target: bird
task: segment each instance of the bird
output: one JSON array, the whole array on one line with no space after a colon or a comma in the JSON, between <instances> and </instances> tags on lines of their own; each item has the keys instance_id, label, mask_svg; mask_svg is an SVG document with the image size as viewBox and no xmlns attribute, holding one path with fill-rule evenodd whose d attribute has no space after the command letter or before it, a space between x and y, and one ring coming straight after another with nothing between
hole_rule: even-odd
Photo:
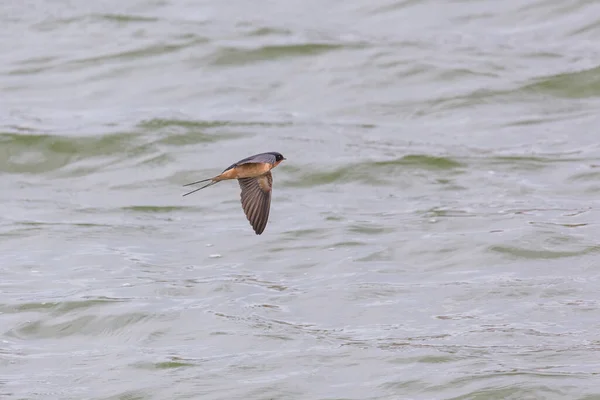
<instances>
[{"instance_id":1,"label":"bird","mask_svg":"<svg viewBox=\"0 0 600 400\"><path fill-rule=\"evenodd\" d=\"M237 179L241 190L240 198L242 207L245 214L256 235L261 235L266 227L269 215L272 190L272 177L271 170L281 163L285 158L280 152L266 152L247 157L231 165L220 174L211 178L201 180L183 185L189 186L204 182L210 181L210 183L186 193L182 196L186 196L224 180Z\"/></svg>"}]
</instances>

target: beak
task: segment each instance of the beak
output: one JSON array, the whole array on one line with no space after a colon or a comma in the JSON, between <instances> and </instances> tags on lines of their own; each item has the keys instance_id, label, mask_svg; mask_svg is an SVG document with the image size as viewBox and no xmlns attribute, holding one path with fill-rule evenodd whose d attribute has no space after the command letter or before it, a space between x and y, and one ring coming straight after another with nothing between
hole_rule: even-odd
<instances>
[{"instance_id":1,"label":"beak","mask_svg":"<svg viewBox=\"0 0 600 400\"><path fill-rule=\"evenodd\" d=\"M283 157L283 160L287 160L287 158Z\"/></svg>"}]
</instances>

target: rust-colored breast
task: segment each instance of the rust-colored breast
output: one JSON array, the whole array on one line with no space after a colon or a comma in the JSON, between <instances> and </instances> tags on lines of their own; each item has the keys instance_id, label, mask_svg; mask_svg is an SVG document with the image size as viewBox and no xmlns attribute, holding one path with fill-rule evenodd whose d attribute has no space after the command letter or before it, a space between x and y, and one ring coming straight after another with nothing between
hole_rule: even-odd
<instances>
[{"instance_id":1,"label":"rust-colored breast","mask_svg":"<svg viewBox=\"0 0 600 400\"><path fill-rule=\"evenodd\" d=\"M238 178L257 177L263 175L270 171L272 165L268 163L249 163L247 164L243 164L236 167L231 170L235 170L235 174L236 174L235 178L240 179Z\"/></svg>"}]
</instances>

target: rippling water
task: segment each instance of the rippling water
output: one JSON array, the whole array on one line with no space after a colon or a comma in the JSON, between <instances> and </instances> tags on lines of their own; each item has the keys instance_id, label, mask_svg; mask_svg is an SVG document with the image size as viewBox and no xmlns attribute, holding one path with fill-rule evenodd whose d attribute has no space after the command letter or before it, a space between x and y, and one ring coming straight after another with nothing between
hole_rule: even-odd
<instances>
[{"instance_id":1,"label":"rippling water","mask_svg":"<svg viewBox=\"0 0 600 400\"><path fill-rule=\"evenodd\" d=\"M15 0L0 4L0 49L0 199L4 207L0 225L0 398L5 399L564 399L600 399L599 225L600 165L600 5L593 1L302 1L241 1L107 0L102 2ZM242 157L265 151L279 151L289 159L275 170L271 218L263 236L255 236L240 207L238 183L226 182L185 198L183 184L213 175Z\"/></svg>"}]
</instances>

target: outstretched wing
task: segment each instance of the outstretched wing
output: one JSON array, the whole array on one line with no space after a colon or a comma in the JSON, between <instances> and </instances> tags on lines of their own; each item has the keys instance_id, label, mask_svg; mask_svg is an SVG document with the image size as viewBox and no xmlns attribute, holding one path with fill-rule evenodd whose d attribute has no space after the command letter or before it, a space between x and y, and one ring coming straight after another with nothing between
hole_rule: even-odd
<instances>
[{"instance_id":1,"label":"outstretched wing","mask_svg":"<svg viewBox=\"0 0 600 400\"><path fill-rule=\"evenodd\" d=\"M254 178L242 178L238 179L241 190L241 199L242 207L247 218L257 235L260 235L266 227L269 215L272 189L272 174L269 172L264 175Z\"/></svg>"}]
</instances>

